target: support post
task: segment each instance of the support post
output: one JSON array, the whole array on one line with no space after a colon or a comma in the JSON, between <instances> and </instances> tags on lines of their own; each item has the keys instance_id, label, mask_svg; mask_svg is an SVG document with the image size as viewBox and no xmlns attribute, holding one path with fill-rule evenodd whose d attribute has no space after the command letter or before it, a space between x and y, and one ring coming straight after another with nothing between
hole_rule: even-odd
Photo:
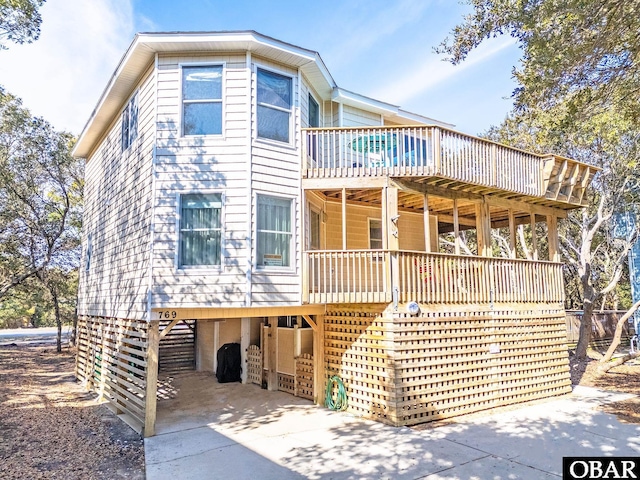
<instances>
[{"instance_id":1,"label":"support post","mask_svg":"<svg viewBox=\"0 0 640 480\"><path fill-rule=\"evenodd\" d=\"M399 221L398 206L398 188L392 187L386 187L387 222L383 228L387 228L388 248L390 250L399 250L399 232L398 225Z\"/></svg>"},{"instance_id":2,"label":"support post","mask_svg":"<svg viewBox=\"0 0 640 480\"><path fill-rule=\"evenodd\" d=\"M346 188L343 188L341 193L342 201L342 250L345 251L347 250L347 238L346 217L347 213L346 192Z\"/></svg>"},{"instance_id":3,"label":"support post","mask_svg":"<svg viewBox=\"0 0 640 480\"><path fill-rule=\"evenodd\" d=\"M316 321L316 328L314 332L313 359L314 357L314 391L315 403L319 405L324 405L325 382L326 380L324 356L324 334L325 328L323 315L318 315L315 317Z\"/></svg>"},{"instance_id":4,"label":"support post","mask_svg":"<svg viewBox=\"0 0 640 480\"><path fill-rule=\"evenodd\" d=\"M399 257L398 251L399 249L399 235L398 192L398 188L394 187L386 187L387 222L382 228L387 230L388 248L390 251L389 258L390 264L388 268L391 288L390 293L395 306L397 309L398 293L400 286Z\"/></svg>"},{"instance_id":5,"label":"support post","mask_svg":"<svg viewBox=\"0 0 640 480\"><path fill-rule=\"evenodd\" d=\"M557 223L557 217L552 215L547 216L548 240L549 250L549 260L553 262L560 262L559 243Z\"/></svg>"},{"instance_id":6,"label":"support post","mask_svg":"<svg viewBox=\"0 0 640 480\"><path fill-rule=\"evenodd\" d=\"M425 247L425 252L430 253L431 251L431 224L429 214L428 194L424 193L423 208L424 212L423 219L424 225Z\"/></svg>"},{"instance_id":7,"label":"support post","mask_svg":"<svg viewBox=\"0 0 640 480\"><path fill-rule=\"evenodd\" d=\"M516 230L517 226L516 225L514 211L512 208L508 208L509 234L509 238L510 258L517 259L516 244Z\"/></svg>"},{"instance_id":8,"label":"support post","mask_svg":"<svg viewBox=\"0 0 640 480\"><path fill-rule=\"evenodd\" d=\"M476 204L476 224L478 244L478 255L481 256L488 257L492 256L491 247L491 225L489 204L483 203Z\"/></svg>"},{"instance_id":9,"label":"support post","mask_svg":"<svg viewBox=\"0 0 640 480\"><path fill-rule=\"evenodd\" d=\"M536 220L535 213L531 213L530 215L531 229L532 244L533 252L533 259L538 261L539 257L538 244L537 240L536 229Z\"/></svg>"},{"instance_id":10,"label":"support post","mask_svg":"<svg viewBox=\"0 0 640 480\"><path fill-rule=\"evenodd\" d=\"M247 350L249 346L250 342L250 332L251 318L243 317L241 320L241 334L240 338L241 352L241 363L242 367L241 376L241 383L246 384L247 382L248 369L247 354Z\"/></svg>"},{"instance_id":11,"label":"support post","mask_svg":"<svg viewBox=\"0 0 640 480\"><path fill-rule=\"evenodd\" d=\"M454 234L454 249L456 255L461 255L461 242L459 224L458 199L453 198L453 212Z\"/></svg>"},{"instance_id":12,"label":"support post","mask_svg":"<svg viewBox=\"0 0 640 480\"><path fill-rule=\"evenodd\" d=\"M277 336L278 332L278 317L269 317L268 346L268 361L267 384L267 389L270 391L278 391L277 359L277 348L278 340Z\"/></svg>"},{"instance_id":13,"label":"support post","mask_svg":"<svg viewBox=\"0 0 640 480\"><path fill-rule=\"evenodd\" d=\"M145 406L145 414L144 437L149 437L155 435L155 428L157 401L158 357L160 336L159 327L159 321L149 321L148 333L146 377Z\"/></svg>"}]
</instances>

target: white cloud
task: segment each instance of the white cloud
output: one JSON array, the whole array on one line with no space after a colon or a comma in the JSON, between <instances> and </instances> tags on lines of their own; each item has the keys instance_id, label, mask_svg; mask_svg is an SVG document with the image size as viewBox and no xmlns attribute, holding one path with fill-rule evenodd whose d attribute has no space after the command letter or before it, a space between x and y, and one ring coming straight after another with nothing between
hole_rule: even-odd
<instances>
[{"instance_id":1,"label":"white cloud","mask_svg":"<svg viewBox=\"0 0 640 480\"><path fill-rule=\"evenodd\" d=\"M0 51L0 83L9 92L23 99L23 103L34 115L43 117L57 128L79 134L97 102L111 75L134 35L134 24L131 0L52 0L45 3L41 11L43 19L40 39L29 45L9 45L9 50Z\"/></svg>"},{"instance_id":2,"label":"white cloud","mask_svg":"<svg viewBox=\"0 0 640 480\"><path fill-rule=\"evenodd\" d=\"M473 51L469 55L465 61L455 66L448 62L443 61L443 57L435 54L430 54L421 66L410 71L405 70L400 78L396 82L385 83L372 93L372 97L376 98L385 97L387 101L402 105L431 89L433 87L473 67L490 60L501 51L514 45L514 40L510 37L504 37L490 41L486 41Z\"/></svg>"}]
</instances>

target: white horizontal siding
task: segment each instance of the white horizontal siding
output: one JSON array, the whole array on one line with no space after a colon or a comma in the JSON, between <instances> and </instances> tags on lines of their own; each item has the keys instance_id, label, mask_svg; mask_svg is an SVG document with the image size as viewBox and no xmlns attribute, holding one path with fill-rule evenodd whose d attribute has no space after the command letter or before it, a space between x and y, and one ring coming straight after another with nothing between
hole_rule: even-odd
<instances>
[{"instance_id":1,"label":"white horizontal siding","mask_svg":"<svg viewBox=\"0 0 640 480\"><path fill-rule=\"evenodd\" d=\"M370 126L377 126L382 125L382 119L380 114L367 111L350 106L344 104L343 109L343 126L347 127Z\"/></svg>"},{"instance_id":2,"label":"white horizontal siding","mask_svg":"<svg viewBox=\"0 0 640 480\"><path fill-rule=\"evenodd\" d=\"M192 308L206 306L240 307L244 305L246 286L245 271L248 252L246 239L250 202L247 187L248 156L247 149L250 136L248 117L248 74L245 54L236 55L164 56L159 59L160 68L158 90L160 101L158 112L158 141L156 168L156 195L154 207L153 289L152 307ZM224 225L222 251L222 266L210 269L178 268L177 260L178 238L177 224L179 195L199 191L216 191L224 194ZM180 64L198 63L225 63L223 98L223 134L219 136L182 137L180 123L181 100L180 95Z\"/></svg>"},{"instance_id":3,"label":"white horizontal siding","mask_svg":"<svg viewBox=\"0 0 640 480\"><path fill-rule=\"evenodd\" d=\"M138 87L138 138L126 152L121 152L121 117L116 118L103 139L88 160L85 176L85 204L83 234L83 263L80 270L78 312L83 315L116 317L142 320L146 319L151 215L151 168L153 152L153 136L155 112L155 81L154 72L151 68L144 76ZM88 235L91 236L92 249L89 272L85 271Z\"/></svg>"}]
</instances>

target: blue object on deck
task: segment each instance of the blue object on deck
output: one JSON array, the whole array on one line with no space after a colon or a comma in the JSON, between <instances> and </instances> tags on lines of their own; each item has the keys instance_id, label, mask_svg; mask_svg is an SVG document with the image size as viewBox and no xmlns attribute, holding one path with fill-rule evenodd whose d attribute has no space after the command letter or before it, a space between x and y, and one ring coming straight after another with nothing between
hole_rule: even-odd
<instances>
[{"instance_id":1,"label":"blue object on deck","mask_svg":"<svg viewBox=\"0 0 640 480\"><path fill-rule=\"evenodd\" d=\"M429 164L427 144L426 140L403 134L399 135L395 133L391 134L378 134L364 135L359 137L350 143L351 148L355 151L365 154L374 154L379 157L370 166L382 166L386 167L395 166L419 166ZM402 136L402 140L398 142L398 136Z\"/></svg>"}]
</instances>

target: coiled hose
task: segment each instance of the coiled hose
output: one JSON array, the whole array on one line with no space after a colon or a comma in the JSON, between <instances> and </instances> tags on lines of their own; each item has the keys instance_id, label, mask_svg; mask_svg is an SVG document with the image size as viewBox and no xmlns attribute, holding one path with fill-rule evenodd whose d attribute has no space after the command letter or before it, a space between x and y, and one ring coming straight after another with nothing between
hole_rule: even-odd
<instances>
[{"instance_id":1,"label":"coiled hose","mask_svg":"<svg viewBox=\"0 0 640 480\"><path fill-rule=\"evenodd\" d=\"M345 388L341 378L335 375L330 378L328 384L327 382L325 403L326 407L332 410L339 411L344 411L347 407L347 396ZM337 384L337 397L334 402L333 395L333 388L334 384Z\"/></svg>"}]
</instances>

